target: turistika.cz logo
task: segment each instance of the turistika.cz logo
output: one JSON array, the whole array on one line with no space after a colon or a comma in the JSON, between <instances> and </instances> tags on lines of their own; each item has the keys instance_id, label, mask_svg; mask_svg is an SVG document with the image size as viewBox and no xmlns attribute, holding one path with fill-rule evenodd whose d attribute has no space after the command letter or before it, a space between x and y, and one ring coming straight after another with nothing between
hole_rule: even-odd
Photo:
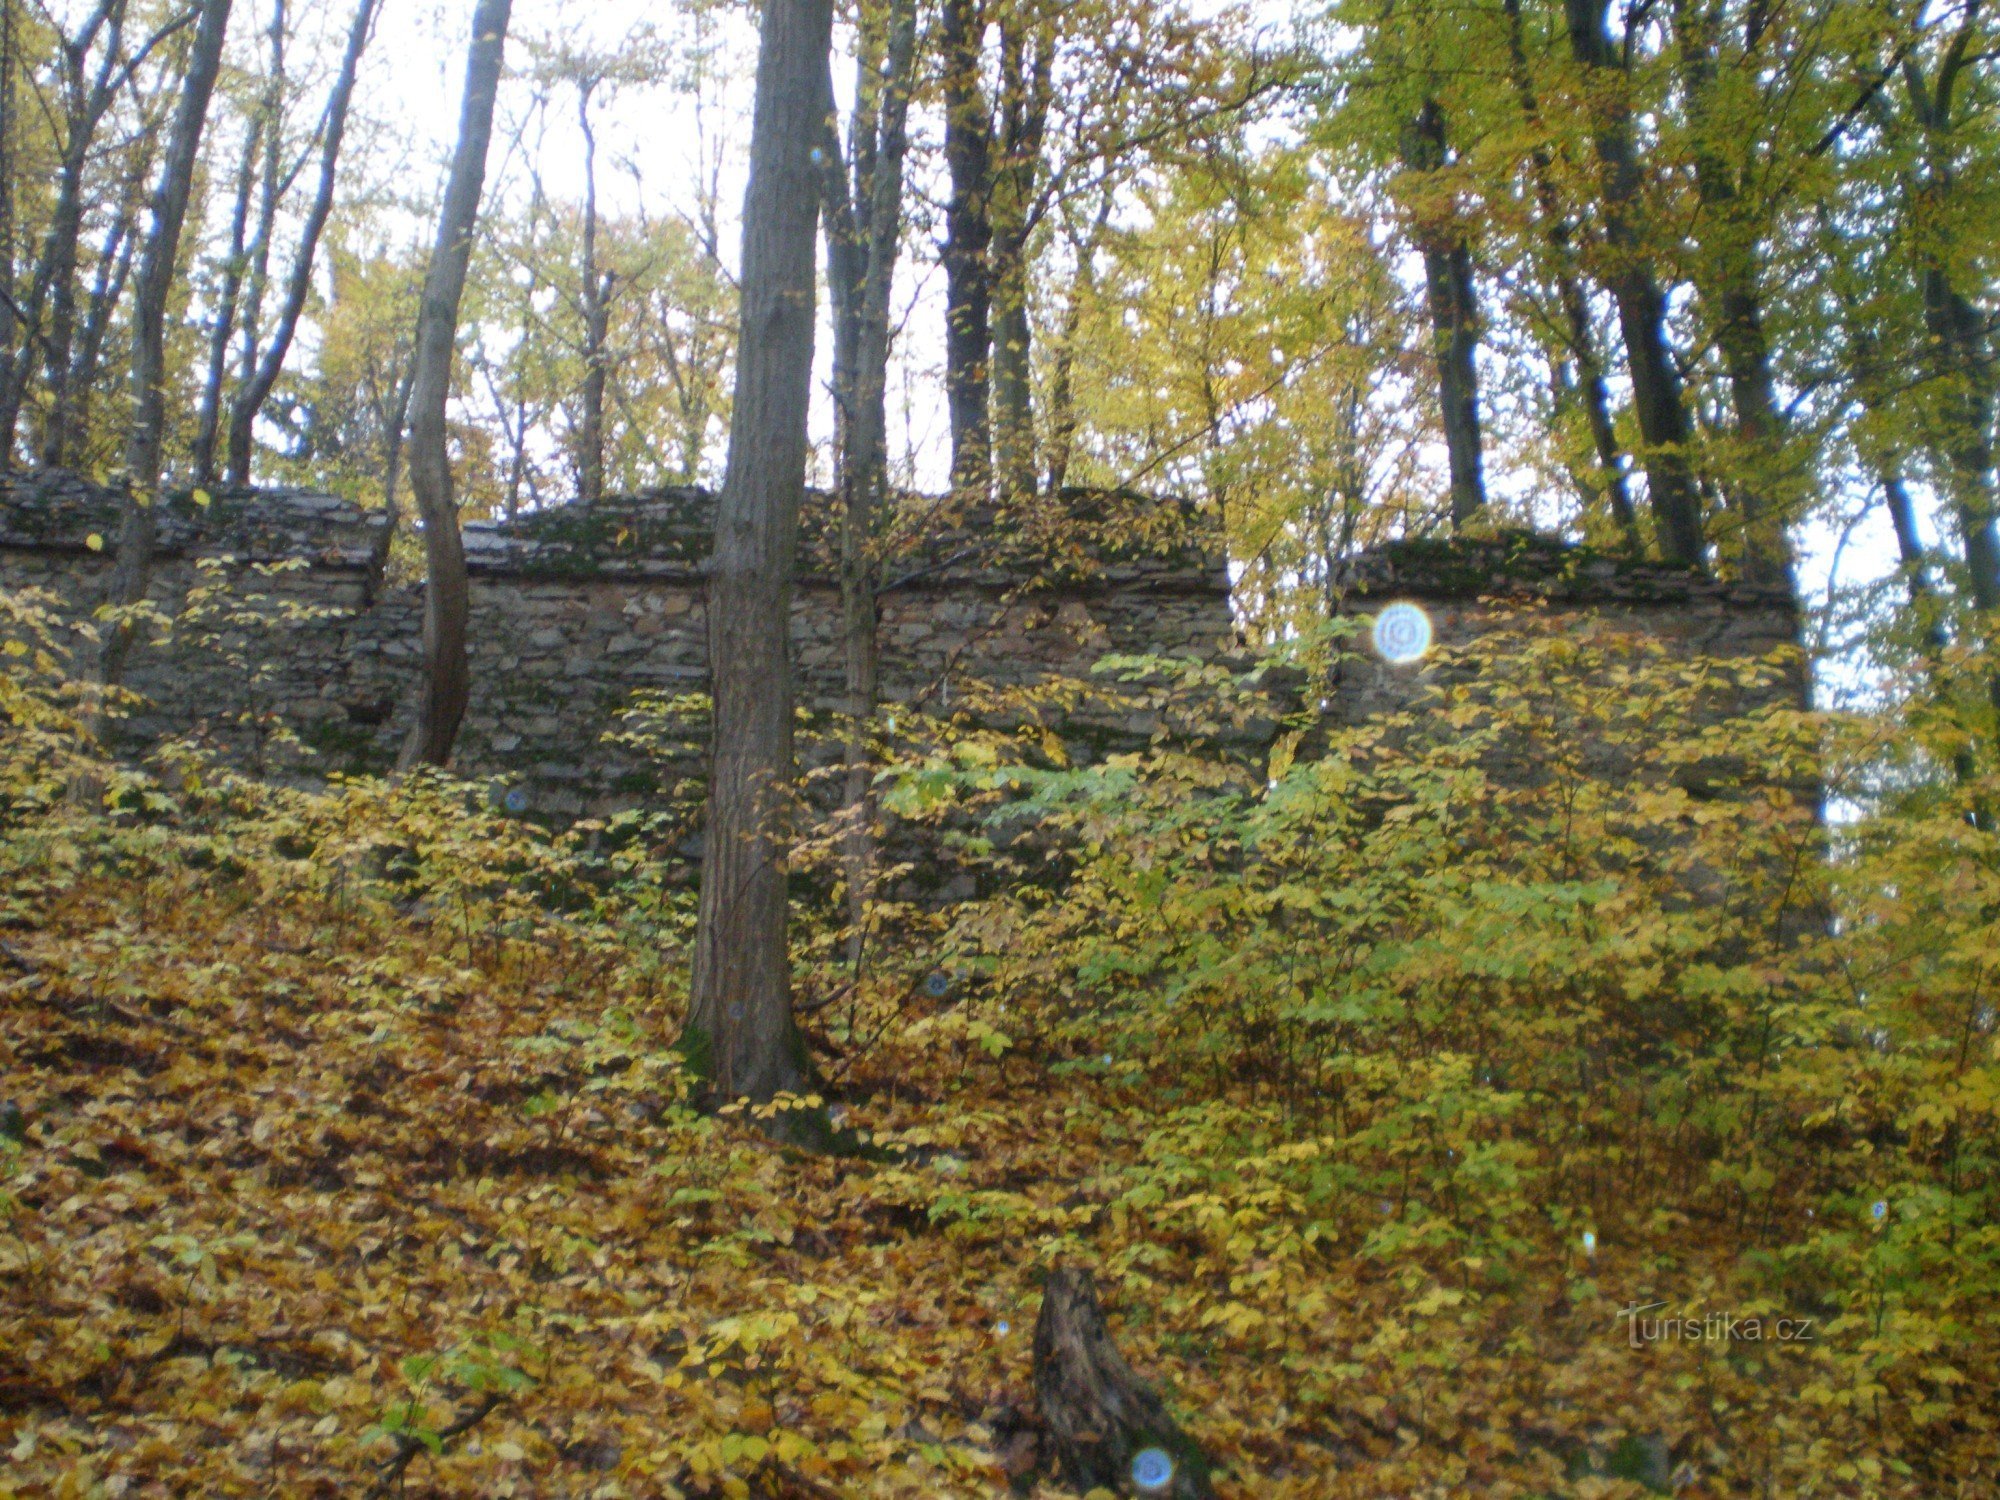
<instances>
[{"instance_id":1,"label":"turistika.cz logo","mask_svg":"<svg viewBox=\"0 0 2000 1500\"><path fill-rule=\"evenodd\" d=\"M1625 1307L1616 1314L1615 1323L1623 1328L1630 1347L1637 1349L1650 1344L1675 1341L1696 1342L1798 1343L1815 1341L1817 1319L1809 1317L1773 1317L1715 1312L1697 1315L1659 1314L1668 1304L1664 1301Z\"/></svg>"}]
</instances>

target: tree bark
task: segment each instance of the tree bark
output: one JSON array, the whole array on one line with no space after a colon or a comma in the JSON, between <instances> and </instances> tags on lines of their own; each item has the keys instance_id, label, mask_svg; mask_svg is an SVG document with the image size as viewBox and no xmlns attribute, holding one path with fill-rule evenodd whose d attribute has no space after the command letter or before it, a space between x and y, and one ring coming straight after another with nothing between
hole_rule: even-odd
<instances>
[{"instance_id":1,"label":"tree bark","mask_svg":"<svg viewBox=\"0 0 2000 1500\"><path fill-rule=\"evenodd\" d=\"M230 406L227 476L233 486L249 483L255 423L281 372L309 294L316 251L333 207L339 158L358 68L372 29L376 0L358 0L339 71L327 103L316 189L288 275L284 298L269 341L248 380L240 386Z\"/></svg>"},{"instance_id":2,"label":"tree bark","mask_svg":"<svg viewBox=\"0 0 2000 1500\"><path fill-rule=\"evenodd\" d=\"M1641 179L1629 111L1627 76L1605 28L1609 0L1564 0L1572 55L1584 71L1586 88L1593 97L1593 142L1600 168L1606 259L1603 282L1616 303L1633 391L1634 409L1645 445L1640 457L1648 478L1648 498L1661 551L1666 560L1695 568L1705 565L1700 498L1688 456L1690 429L1665 327L1666 304L1635 222Z\"/></svg>"},{"instance_id":3,"label":"tree bark","mask_svg":"<svg viewBox=\"0 0 2000 1500\"><path fill-rule=\"evenodd\" d=\"M287 185L283 162L286 49L286 0L272 0L272 18L267 33L271 55L270 74L259 107L263 152L258 213L246 260L245 278L240 307L236 384L239 390L254 379L261 345L263 304L269 281L270 261L278 210ZM231 456L238 450L238 439L232 430L225 443ZM233 483L247 483L247 472Z\"/></svg>"},{"instance_id":4,"label":"tree bark","mask_svg":"<svg viewBox=\"0 0 2000 1500\"><path fill-rule=\"evenodd\" d=\"M216 477L216 451L219 439L223 388L246 263L249 212L255 184L262 129L261 115L246 131L236 177L230 224L229 247L222 269L220 289L209 339L206 368L198 415L197 435L192 456L195 483L206 486Z\"/></svg>"},{"instance_id":5,"label":"tree bark","mask_svg":"<svg viewBox=\"0 0 2000 1500\"><path fill-rule=\"evenodd\" d=\"M165 317L202 134L226 36L232 0L202 0L152 206L132 312L131 422L125 447L126 486L110 598L115 606L130 607L145 597L155 537L165 418ZM128 622L115 622L106 635L99 666L102 683L115 682L132 633Z\"/></svg>"},{"instance_id":6,"label":"tree bark","mask_svg":"<svg viewBox=\"0 0 2000 1500\"><path fill-rule=\"evenodd\" d=\"M980 84L980 62L985 24L983 0L943 0L941 32L945 110L945 152L950 180L943 259L946 276L946 381L951 433L953 490L962 497L982 500L990 494L992 481L992 439L988 405L991 293L989 250L993 232L990 218L991 154L990 124Z\"/></svg>"},{"instance_id":7,"label":"tree bark","mask_svg":"<svg viewBox=\"0 0 2000 1500\"><path fill-rule=\"evenodd\" d=\"M11 469L20 410L26 399L38 354L46 360L50 347L43 321L51 296L67 297L74 277L84 212L83 177L98 127L125 75L116 68L125 7L124 0L101 0L74 35L58 41L64 89L64 139L51 215L18 317L21 337L0 393L0 460ZM109 31L106 46L86 84L83 65L100 32Z\"/></svg>"},{"instance_id":8,"label":"tree bark","mask_svg":"<svg viewBox=\"0 0 2000 1500\"><path fill-rule=\"evenodd\" d=\"M1432 349L1449 468L1451 513L1454 527L1462 527L1486 508L1475 358L1478 338L1478 314L1469 245L1454 212L1427 201L1418 210L1415 237L1424 263L1432 336ZM1448 151L1443 112L1434 100L1427 99L1412 123L1404 145L1404 162L1414 173L1435 174L1446 166Z\"/></svg>"},{"instance_id":9,"label":"tree bark","mask_svg":"<svg viewBox=\"0 0 2000 1500\"><path fill-rule=\"evenodd\" d=\"M1786 422L1776 396L1760 288L1761 251L1756 226L1749 221L1733 168L1720 152L1710 98L1715 72L1714 17L1683 0L1675 0L1673 12L1687 119L1694 136L1694 163L1698 197L1703 209L1697 235L1705 264L1703 300L1708 304L1729 383L1739 452L1727 485L1744 519L1739 551L1745 580L1763 586L1794 588L1793 556L1785 526L1787 516L1799 508L1787 494Z\"/></svg>"},{"instance_id":10,"label":"tree bark","mask_svg":"<svg viewBox=\"0 0 2000 1500\"><path fill-rule=\"evenodd\" d=\"M814 323L814 242L819 196L811 154L824 137L823 93L832 22L829 0L766 0L762 19L743 230L738 357L727 466L719 500L709 589L708 632L714 707L708 810L689 1012L680 1043L692 1069L717 1097L764 1100L805 1087L808 1061L792 1013L787 928L787 828L793 773L790 601L806 460Z\"/></svg>"},{"instance_id":11,"label":"tree bark","mask_svg":"<svg viewBox=\"0 0 2000 1500\"><path fill-rule=\"evenodd\" d=\"M857 978L864 963L867 913L875 865L873 768L868 735L878 692L876 539L887 502L886 447L886 386L890 336L890 297L900 243L908 112L916 43L915 0L893 0L880 49L866 48L858 64L857 99L848 164L840 166L837 139L829 139L822 212L835 314L835 411L841 522L841 584L847 722L843 732L843 868L848 922L847 959Z\"/></svg>"},{"instance_id":12,"label":"tree bark","mask_svg":"<svg viewBox=\"0 0 2000 1500\"><path fill-rule=\"evenodd\" d=\"M411 486L423 526L427 572L424 629L424 673L418 716L401 751L399 765L448 765L469 696L468 630L469 586L448 454L447 409L458 320L479 209L512 0L480 0L473 16L459 129L420 305L411 382L408 457Z\"/></svg>"},{"instance_id":13,"label":"tree bark","mask_svg":"<svg viewBox=\"0 0 2000 1500\"><path fill-rule=\"evenodd\" d=\"M1024 21L1009 16L1001 24L1001 96L991 175L988 273L993 323L990 403L994 460L1001 495L1012 503L1033 497L1037 486L1037 456L1032 404L1032 334L1029 303L1029 242L1047 118L1052 99L1054 32L1046 20L1032 26L1032 35L1024 35Z\"/></svg>"},{"instance_id":14,"label":"tree bark","mask_svg":"<svg viewBox=\"0 0 2000 1500\"><path fill-rule=\"evenodd\" d=\"M579 499L594 502L602 497L604 486L604 411L607 375L606 358L610 296L609 273L601 273L598 264L598 223L595 167L596 143L589 116L590 86L579 87L578 113L585 144L585 177L582 306L584 330L584 377L581 390L581 419L579 425L578 479Z\"/></svg>"},{"instance_id":15,"label":"tree bark","mask_svg":"<svg viewBox=\"0 0 2000 1500\"><path fill-rule=\"evenodd\" d=\"M1034 1336L1033 1373L1039 1408L1063 1479L1081 1492L1103 1487L1117 1493L1165 1496L1177 1500L1204 1500L1212 1495L1207 1455L1176 1424L1155 1392L1137 1377L1112 1343L1090 1274L1080 1269L1059 1265L1050 1271Z\"/></svg>"},{"instance_id":16,"label":"tree bark","mask_svg":"<svg viewBox=\"0 0 2000 1500\"><path fill-rule=\"evenodd\" d=\"M142 148L136 181L99 250L96 277L76 339L63 394L52 412L42 460L46 467L61 467L75 461L88 434L90 410L111 318L122 300L133 268L139 217L144 205L144 185L152 170L151 152Z\"/></svg>"},{"instance_id":17,"label":"tree bark","mask_svg":"<svg viewBox=\"0 0 2000 1500\"><path fill-rule=\"evenodd\" d=\"M1587 483L1579 482L1588 502L1603 503L1633 555L1643 555L1644 546L1624 469L1624 457L1616 434L1602 354L1577 263L1574 227L1557 191L1551 152L1539 138L1544 122L1528 70L1520 0L1504 0L1509 23L1510 76L1525 122L1539 136L1529 155L1536 207L1551 255L1570 356L1576 372L1576 392L1584 412L1597 462L1596 473Z\"/></svg>"}]
</instances>

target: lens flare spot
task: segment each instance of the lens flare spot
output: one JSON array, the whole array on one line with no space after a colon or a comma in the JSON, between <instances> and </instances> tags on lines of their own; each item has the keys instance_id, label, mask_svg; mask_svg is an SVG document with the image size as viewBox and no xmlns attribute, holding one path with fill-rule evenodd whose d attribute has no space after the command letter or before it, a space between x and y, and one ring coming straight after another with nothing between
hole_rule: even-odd
<instances>
[{"instance_id":1,"label":"lens flare spot","mask_svg":"<svg viewBox=\"0 0 2000 1500\"><path fill-rule=\"evenodd\" d=\"M1151 1493L1165 1489L1174 1477L1174 1465L1169 1455L1157 1446L1139 1450L1132 1460L1131 1471L1133 1482L1141 1491Z\"/></svg>"},{"instance_id":2,"label":"lens flare spot","mask_svg":"<svg viewBox=\"0 0 2000 1500\"><path fill-rule=\"evenodd\" d=\"M1432 624L1426 612L1416 605L1405 601L1389 604L1377 615L1372 634L1375 649L1382 659L1395 666L1417 661L1427 654L1433 639Z\"/></svg>"}]
</instances>

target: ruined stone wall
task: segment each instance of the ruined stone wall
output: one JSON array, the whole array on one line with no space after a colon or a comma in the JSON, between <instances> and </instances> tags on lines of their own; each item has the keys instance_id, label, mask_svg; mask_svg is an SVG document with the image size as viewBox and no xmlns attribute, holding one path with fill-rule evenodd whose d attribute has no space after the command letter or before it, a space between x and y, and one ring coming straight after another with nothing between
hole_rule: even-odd
<instances>
[{"instance_id":1,"label":"ruined stone wall","mask_svg":"<svg viewBox=\"0 0 2000 1500\"><path fill-rule=\"evenodd\" d=\"M371 567L383 517L324 494L266 491L217 494L207 507L181 497L164 503L151 598L168 614L188 614L172 647L135 649L124 678L144 703L118 729L134 749L171 735L202 734L260 770L299 775L388 769L414 712L421 655L422 588L406 582L375 589ZM502 779L521 810L563 818L643 805L685 769L605 738L636 690L676 694L706 689L703 572L713 512L703 491L679 490L542 512L511 525L468 524L472 698L454 762L462 775ZM1221 552L1196 542L1176 507L1122 497L1135 513L1099 517L1111 541L1083 556L1052 551L983 519L932 529L896 563L880 607L883 701L936 712L976 681L1019 685L1055 675L1083 676L1106 653L1191 654L1211 661L1239 648ZM0 587L43 587L83 614L104 597L116 528L116 496L71 476L45 473L0 484ZM810 565L795 594L792 635L803 706L837 709L843 681L837 587L825 566ZM1144 716L1079 714L1063 728L1087 748L1142 741L1154 725ZM297 748L270 732L281 723L299 737Z\"/></svg>"},{"instance_id":2,"label":"ruined stone wall","mask_svg":"<svg viewBox=\"0 0 2000 1500\"><path fill-rule=\"evenodd\" d=\"M1562 631L1587 621L1662 642L1671 658L1741 661L1786 652L1780 679L1717 699L1711 710L1722 718L1773 701L1805 706L1807 673L1799 646L1799 619L1794 600L1783 590L1745 586L1677 568L1593 554L1535 534L1511 533L1492 538L1394 542L1351 559L1336 582L1342 613L1368 617L1395 600L1416 603L1429 618L1435 650L1417 663L1391 664L1365 643L1341 657L1322 708L1329 722L1345 726L1410 707L1448 668L1441 659L1451 647L1468 644L1498 628L1517 629L1531 620L1536 629Z\"/></svg>"},{"instance_id":3,"label":"ruined stone wall","mask_svg":"<svg viewBox=\"0 0 2000 1500\"><path fill-rule=\"evenodd\" d=\"M199 733L258 771L295 776L388 769L413 714L421 659L421 587L409 582L374 586L382 515L321 494L263 491L166 502L151 597L181 621L171 647L135 650L125 677L143 703L117 731L128 748ZM698 490L678 490L541 512L512 525L468 524L473 695L454 764L464 776L493 779L517 810L558 820L653 804L699 767L699 726L689 725L676 757L606 739L636 692L699 693L707 683L702 560L710 547L711 498ZM1065 497L1059 525L1041 540L982 515L949 527L926 521L896 561L880 606L884 706L948 711L976 684L1022 685L1057 677L1085 678L1106 654L1152 654L1242 663L1222 551L1184 507L1127 496ZM1533 607L1541 629L1598 621L1664 641L1674 657L1757 658L1797 641L1797 613L1785 595L1587 553L1544 537L1397 542L1352 560L1337 583L1341 610L1367 616L1396 599L1421 605L1442 648L1476 639ZM0 481L0 587L44 587L81 615L104 597L117 497L70 475L45 474ZM802 706L837 711L843 682L838 601L824 539L810 528L791 622ZM1318 707L1325 728L1408 707L1451 667L1448 652L1408 665L1389 665L1363 645L1341 659ZM1142 745L1160 723L1150 710L1075 708L1055 725L1076 760ZM1715 703L1718 716L1805 694L1802 662L1783 680ZM1274 675L1270 711L1238 737L1252 758L1276 736L1278 715L1301 707Z\"/></svg>"}]
</instances>

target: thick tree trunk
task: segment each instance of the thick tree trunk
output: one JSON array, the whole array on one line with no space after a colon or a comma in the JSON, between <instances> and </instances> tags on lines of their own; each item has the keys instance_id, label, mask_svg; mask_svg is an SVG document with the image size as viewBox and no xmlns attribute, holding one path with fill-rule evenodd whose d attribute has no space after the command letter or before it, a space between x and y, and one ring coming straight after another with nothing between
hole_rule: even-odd
<instances>
[{"instance_id":1,"label":"thick tree trunk","mask_svg":"<svg viewBox=\"0 0 2000 1500\"><path fill-rule=\"evenodd\" d=\"M448 454L447 409L460 304L469 267L512 0L480 0L473 17L458 136L423 291L417 327L411 385L408 457L411 486L423 524L427 572L424 630L424 673L418 716L401 751L400 765L448 765L469 696L468 629L469 586Z\"/></svg>"},{"instance_id":2,"label":"thick tree trunk","mask_svg":"<svg viewBox=\"0 0 2000 1500\"><path fill-rule=\"evenodd\" d=\"M805 1088L808 1066L791 1007L787 920L787 824L792 802L793 756L789 611L806 461L814 324L814 239L819 196L810 152L823 140L823 86L832 26L829 0L766 0L762 21L743 232L738 357L727 467L719 502L709 591L708 632L714 707L709 800L690 1003L681 1049L718 1097L763 1100Z\"/></svg>"},{"instance_id":3,"label":"thick tree trunk","mask_svg":"<svg viewBox=\"0 0 2000 1500\"><path fill-rule=\"evenodd\" d=\"M203 0L152 204L132 315L131 422L125 447L126 491L109 600L120 608L136 604L146 593L154 545L165 420L165 318L202 134L226 36L232 0ZM103 683L115 683L132 631L122 621L107 631L100 663Z\"/></svg>"},{"instance_id":4,"label":"thick tree trunk","mask_svg":"<svg viewBox=\"0 0 2000 1500\"><path fill-rule=\"evenodd\" d=\"M1454 527L1462 527L1486 507L1475 357L1478 337L1478 316L1470 253L1462 226L1449 208L1427 201L1417 214L1416 237L1424 265L1432 335L1432 349L1449 468L1451 513ZM1404 162L1411 171L1428 174L1442 170L1448 159L1444 117L1435 100L1426 100L1410 129L1404 145Z\"/></svg>"},{"instance_id":5,"label":"thick tree trunk","mask_svg":"<svg viewBox=\"0 0 2000 1500\"><path fill-rule=\"evenodd\" d=\"M950 178L943 260L946 274L946 382L951 431L953 489L962 496L981 500L991 494L992 442L988 404L991 290L989 255L992 233L990 217L991 155L990 125L980 83L980 62L985 24L983 0L944 0L941 31L945 109L945 152Z\"/></svg>"},{"instance_id":6,"label":"thick tree trunk","mask_svg":"<svg viewBox=\"0 0 2000 1500\"><path fill-rule=\"evenodd\" d=\"M1064 1480L1081 1492L1101 1488L1119 1493L1201 1500L1212 1495L1207 1455L1175 1423L1154 1391L1137 1377L1112 1343L1090 1274L1080 1269L1060 1265L1050 1271L1034 1336L1033 1371L1038 1403L1057 1466Z\"/></svg>"},{"instance_id":7,"label":"thick tree trunk","mask_svg":"<svg viewBox=\"0 0 2000 1500\"><path fill-rule=\"evenodd\" d=\"M1586 73L1586 86L1595 98L1594 147L1599 161L1607 259L1602 281L1617 306L1638 424L1645 445L1641 457L1661 552L1669 561L1697 568L1705 565L1700 496L1688 455L1690 429L1665 327L1666 303L1633 219L1639 205L1640 174L1626 96L1629 82L1605 28L1609 0L1564 0L1572 53Z\"/></svg>"},{"instance_id":8,"label":"thick tree trunk","mask_svg":"<svg viewBox=\"0 0 2000 1500\"><path fill-rule=\"evenodd\" d=\"M358 67L372 28L376 0L358 0L340 67L327 104L316 189L288 275L285 292L270 338L248 379L238 389L230 408L227 477L232 485L249 483L255 423L281 372L309 294L316 251L333 207L339 158Z\"/></svg>"}]
</instances>

